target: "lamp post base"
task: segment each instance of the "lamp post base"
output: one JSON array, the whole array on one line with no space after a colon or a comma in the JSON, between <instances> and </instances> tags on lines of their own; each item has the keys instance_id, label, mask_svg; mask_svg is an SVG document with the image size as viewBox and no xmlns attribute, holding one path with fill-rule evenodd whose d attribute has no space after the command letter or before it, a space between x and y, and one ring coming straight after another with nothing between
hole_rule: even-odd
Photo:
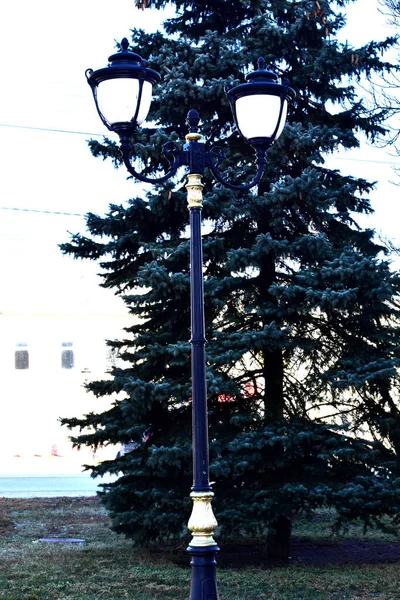
<instances>
[{"instance_id":1,"label":"lamp post base","mask_svg":"<svg viewBox=\"0 0 400 600\"><path fill-rule=\"evenodd\" d=\"M192 572L192 576L189 600L219 600L216 578L216 552L220 549L216 545L215 546L197 547L189 546L187 550L192 556L191 564Z\"/></svg>"},{"instance_id":2,"label":"lamp post base","mask_svg":"<svg viewBox=\"0 0 400 600\"><path fill-rule=\"evenodd\" d=\"M192 491L191 496L193 503L193 510L188 525L193 537L187 549L192 558L191 560L192 576L190 594L190 600L219 600L216 579L216 554L219 549L213 537L213 533L217 527L217 522L213 513L211 503L214 493L210 490L206 491Z\"/></svg>"}]
</instances>

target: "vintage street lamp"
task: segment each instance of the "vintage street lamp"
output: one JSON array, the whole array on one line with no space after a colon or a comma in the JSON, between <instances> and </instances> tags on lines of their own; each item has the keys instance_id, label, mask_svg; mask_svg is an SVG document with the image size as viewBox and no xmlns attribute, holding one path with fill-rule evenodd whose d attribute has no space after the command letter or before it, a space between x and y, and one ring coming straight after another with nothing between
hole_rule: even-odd
<instances>
[{"instance_id":1,"label":"vintage street lamp","mask_svg":"<svg viewBox=\"0 0 400 600\"><path fill-rule=\"evenodd\" d=\"M204 306L201 225L202 193L202 177L206 168L210 170L218 182L231 189L246 190L258 184L262 178L266 162L266 150L280 135L284 126L289 102L294 99L295 94L286 81L278 83L276 75L265 69L265 62L261 57L258 61L258 69L246 76L247 82L230 89L227 94L238 130L247 143L255 149L257 170L254 179L246 185L236 185L224 179L218 167L226 155L218 146L207 151L198 131L199 113L191 108L187 117L189 132L186 136L186 145L181 149L173 142L166 142L162 150L169 163L168 173L158 178L150 178L136 171L131 162L132 145L131 140L136 130L145 120L150 108L152 93L152 86L162 79L157 72L146 67L146 63L138 54L128 51L129 41L125 38L121 41L121 50L109 57L109 63L107 67L94 71L90 69L86 71L87 80L92 90L97 110L102 121L109 130L118 133L120 140L120 149L125 166L131 175L142 182L159 184L173 177L181 166L188 167L188 207L190 211L190 251L192 376L193 440L193 469L194 477L192 490L193 510L188 525L193 537L187 550L191 554L192 575L190 600L218 600L215 553L219 550L213 536L217 524L211 505L213 494L209 480L208 423L207 414Z\"/></svg>"}]
</instances>

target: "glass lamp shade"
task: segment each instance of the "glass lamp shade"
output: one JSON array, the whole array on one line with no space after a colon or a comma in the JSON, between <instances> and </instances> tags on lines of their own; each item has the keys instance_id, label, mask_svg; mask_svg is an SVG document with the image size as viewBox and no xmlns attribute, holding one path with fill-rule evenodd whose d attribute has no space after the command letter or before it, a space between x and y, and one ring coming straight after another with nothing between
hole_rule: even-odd
<instances>
[{"instance_id":1,"label":"glass lamp shade","mask_svg":"<svg viewBox=\"0 0 400 600\"><path fill-rule=\"evenodd\" d=\"M85 72L88 82L92 90L98 113L105 126L111 131L115 131L120 135L129 135L144 122L149 112L152 96L153 85L159 82L161 78L157 72L146 67L146 62L138 54L128 51L129 41L125 37L121 43L121 51L109 57L109 63L107 67L94 71L90 69Z\"/></svg>"},{"instance_id":2,"label":"glass lamp shade","mask_svg":"<svg viewBox=\"0 0 400 600\"><path fill-rule=\"evenodd\" d=\"M287 100L283 99L283 109L281 110L282 101L280 97L266 94L257 94L239 98L236 102L236 117L239 130L244 138L248 140L255 138L270 138L274 137L274 141L279 137L282 131L286 120L287 110Z\"/></svg>"},{"instance_id":3,"label":"glass lamp shade","mask_svg":"<svg viewBox=\"0 0 400 600\"><path fill-rule=\"evenodd\" d=\"M118 123L133 123L137 126L141 125L145 120L149 111L152 98L152 85L150 82L136 79L123 78L103 80L98 86L97 91L97 100L98 108L111 129Z\"/></svg>"},{"instance_id":4,"label":"glass lamp shade","mask_svg":"<svg viewBox=\"0 0 400 600\"><path fill-rule=\"evenodd\" d=\"M227 91L227 95L229 100L236 125L243 138L251 145L261 145L267 148L281 135L286 121L288 106L289 102L295 98L295 92L286 84L278 83L276 75L269 71L265 70L265 62L261 57L258 62L259 69L247 75L247 83L239 85Z\"/></svg>"}]
</instances>

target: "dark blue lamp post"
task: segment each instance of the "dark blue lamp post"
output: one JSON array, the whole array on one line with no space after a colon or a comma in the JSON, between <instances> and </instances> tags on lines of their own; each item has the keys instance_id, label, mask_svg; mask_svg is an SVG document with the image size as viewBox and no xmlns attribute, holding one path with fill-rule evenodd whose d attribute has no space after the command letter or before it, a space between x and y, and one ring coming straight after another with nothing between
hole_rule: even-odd
<instances>
[{"instance_id":1,"label":"dark blue lamp post","mask_svg":"<svg viewBox=\"0 0 400 600\"><path fill-rule=\"evenodd\" d=\"M284 126L289 103L296 95L286 82L278 83L276 75L265 69L265 61L259 58L258 69L246 76L247 82L230 89L227 93L236 125L241 135L255 149L257 170L253 180L247 185L236 185L224 179L218 167L225 155L218 146L206 151L198 131L199 113L191 108L187 117L189 132L186 137L186 145L181 149L173 142L167 142L163 147L163 153L169 162L168 173L156 179L150 178L136 171L131 162L132 139L138 126L144 122L150 109L153 85L162 79L157 72L146 67L146 63L138 54L128 51L129 41L125 38L121 41L121 50L110 57L108 66L96 71L90 69L85 73L92 91L100 118L109 130L117 133L120 138L120 149L125 166L131 175L142 182L157 184L163 183L175 175L179 167L188 167L188 207L190 211L191 259L191 314L193 437L193 469L194 477L192 491L193 509L188 525L193 537L188 549L191 556L192 575L190 600L218 600L216 577L216 554L218 547L213 537L217 524L211 505L213 494L209 480L209 464L206 386L205 339L201 225L202 193L203 185L201 179L206 169L210 170L219 183L231 189L248 190L259 183L264 171L267 149L279 136Z\"/></svg>"}]
</instances>

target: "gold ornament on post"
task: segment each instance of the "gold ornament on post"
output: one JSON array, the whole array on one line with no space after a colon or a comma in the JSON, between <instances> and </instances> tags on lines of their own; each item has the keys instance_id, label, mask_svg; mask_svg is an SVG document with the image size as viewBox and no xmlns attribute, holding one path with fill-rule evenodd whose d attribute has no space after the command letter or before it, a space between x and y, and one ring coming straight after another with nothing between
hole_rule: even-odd
<instances>
[{"instance_id":1,"label":"gold ornament on post","mask_svg":"<svg viewBox=\"0 0 400 600\"><path fill-rule=\"evenodd\" d=\"M191 516L188 523L188 528L191 532L193 536L190 546L193 547L200 547L215 546L216 544L213 535L218 525L212 509L211 501L214 495L213 492L192 492L190 495L193 500L193 508Z\"/></svg>"},{"instance_id":2,"label":"gold ornament on post","mask_svg":"<svg viewBox=\"0 0 400 600\"><path fill-rule=\"evenodd\" d=\"M188 174L188 182L186 186L188 194L187 193L188 208L202 208L203 200L203 196L202 191L204 186L201 181L201 175L197 174Z\"/></svg>"}]
</instances>

